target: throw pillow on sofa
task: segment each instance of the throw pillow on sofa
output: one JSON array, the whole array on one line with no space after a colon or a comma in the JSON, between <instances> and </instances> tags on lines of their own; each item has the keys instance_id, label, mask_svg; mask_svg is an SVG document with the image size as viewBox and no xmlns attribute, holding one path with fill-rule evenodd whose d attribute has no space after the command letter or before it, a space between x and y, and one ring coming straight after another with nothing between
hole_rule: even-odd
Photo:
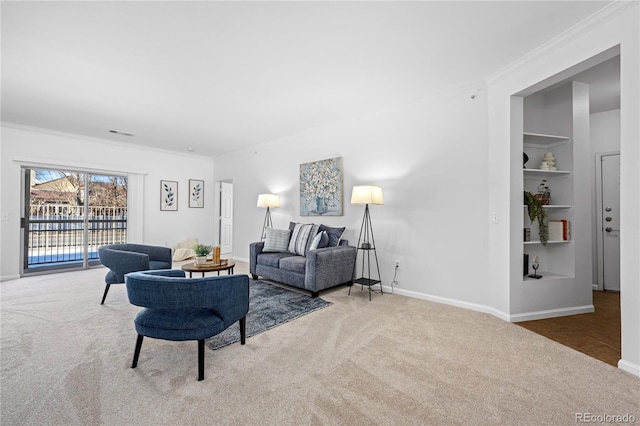
<instances>
[{"instance_id":1,"label":"throw pillow on sofa","mask_svg":"<svg viewBox=\"0 0 640 426\"><path fill-rule=\"evenodd\" d=\"M305 224L297 223L295 225L289 242L288 251L293 254L303 256L306 254L309 238L314 224Z\"/></svg>"},{"instance_id":2,"label":"throw pillow on sofa","mask_svg":"<svg viewBox=\"0 0 640 426\"><path fill-rule=\"evenodd\" d=\"M324 225L320 225L319 232L326 231L329 237L329 242L326 247L338 246L340 242L342 236L345 230L345 227L339 228L328 227Z\"/></svg>"},{"instance_id":3,"label":"throw pillow on sofa","mask_svg":"<svg viewBox=\"0 0 640 426\"><path fill-rule=\"evenodd\" d=\"M329 238L327 233L326 231L322 231L316 235L311 244L309 247L309 250L315 250L315 249L327 247L328 241L329 243Z\"/></svg>"},{"instance_id":4,"label":"throw pillow on sofa","mask_svg":"<svg viewBox=\"0 0 640 426\"><path fill-rule=\"evenodd\" d=\"M262 250L264 252L288 252L289 243L290 239L291 231L287 229L286 230L280 229L275 229L271 227L266 227L266 237L264 246Z\"/></svg>"}]
</instances>

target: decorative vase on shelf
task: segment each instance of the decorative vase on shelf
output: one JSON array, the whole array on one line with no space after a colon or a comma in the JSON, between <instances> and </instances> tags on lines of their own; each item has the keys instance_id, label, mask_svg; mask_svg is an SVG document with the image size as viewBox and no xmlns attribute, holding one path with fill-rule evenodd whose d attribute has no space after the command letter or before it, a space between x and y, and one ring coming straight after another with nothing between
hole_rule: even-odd
<instances>
[{"instance_id":1,"label":"decorative vase on shelf","mask_svg":"<svg viewBox=\"0 0 640 426\"><path fill-rule=\"evenodd\" d=\"M553 171L557 170L555 158L553 153L551 152L546 152L543 158L543 162L547 164L548 168L548 170L552 170Z\"/></svg>"}]
</instances>

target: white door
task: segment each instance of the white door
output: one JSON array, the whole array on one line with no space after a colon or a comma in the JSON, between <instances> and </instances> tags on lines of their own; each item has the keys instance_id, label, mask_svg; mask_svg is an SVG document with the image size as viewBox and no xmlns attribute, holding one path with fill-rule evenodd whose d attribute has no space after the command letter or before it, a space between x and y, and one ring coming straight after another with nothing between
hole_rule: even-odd
<instances>
[{"instance_id":1,"label":"white door","mask_svg":"<svg viewBox=\"0 0 640 426\"><path fill-rule=\"evenodd\" d=\"M232 253L233 249L232 243L233 239L233 183L221 182L220 195L220 229L219 229L221 253L224 254Z\"/></svg>"},{"instance_id":2,"label":"white door","mask_svg":"<svg viewBox=\"0 0 640 426\"><path fill-rule=\"evenodd\" d=\"M602 202L601 210L602 219L603 275L603 288L606 290L620 291L620 217L619 213L620 205L620 154L613 154L601 156Z\"/></svg>"}]
</instances>

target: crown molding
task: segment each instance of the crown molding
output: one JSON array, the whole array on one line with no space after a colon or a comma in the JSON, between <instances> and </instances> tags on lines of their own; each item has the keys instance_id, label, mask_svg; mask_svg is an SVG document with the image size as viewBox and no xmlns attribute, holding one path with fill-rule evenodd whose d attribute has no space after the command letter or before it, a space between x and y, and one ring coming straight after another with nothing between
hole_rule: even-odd
<instances>
[{"instance_id":1,"label":"crown molding","mask_svg":"<svg viewBox=\"0 0 640 426\"><path fill-rule=\"evenodd\" d=\"M508 65L487 78L487 84L492 85L498 82L515 70L520 68L528 62L561 45L572 41L600 26L601 26L618 16L638 6L640 2L637 0L628 1L624 0L616 0L548 41Z\"/></svg>"},{"instance_id":2,"label":"crown molding","mask_svg":"<svg viewBox=\"0 0 640 426\"><path fill-rule=\"evenodd\" d=\"M151 146L96 137L67 132L46 128L27 125L12 122L0 121L0 127L14 128L14 129L33 132L70 139L73 139L85 142L92 142L112 145L117 145L123 147L152 151L166 154L182 156L193 159L194 158L199 158L208 160L212 160L212 157L208 156L190 153L184 153L180 151L175 151L166 149L158 148Z\"/></svg>"}]
</instances>

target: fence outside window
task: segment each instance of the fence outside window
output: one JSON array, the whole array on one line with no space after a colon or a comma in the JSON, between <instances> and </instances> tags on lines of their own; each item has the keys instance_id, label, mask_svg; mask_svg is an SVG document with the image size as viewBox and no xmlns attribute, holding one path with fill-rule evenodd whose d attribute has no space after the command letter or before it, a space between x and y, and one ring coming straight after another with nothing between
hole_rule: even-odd
<instances>
[{"instance_id":1,"label":"fence outside window","mask_svg":"<svg viewBox=\"0 0 640 426\"><path fill-rule=\"evenodd\" d=\"M77 206L65 204L31 204L29 210L27 246L28 267L58 263L83 261L84 251L84 239L85 221L87 226L88 260L98 260L98 247L110 244L126 243L127 237L127 208L111 206Z\"/></svg>"}]
</instances>

